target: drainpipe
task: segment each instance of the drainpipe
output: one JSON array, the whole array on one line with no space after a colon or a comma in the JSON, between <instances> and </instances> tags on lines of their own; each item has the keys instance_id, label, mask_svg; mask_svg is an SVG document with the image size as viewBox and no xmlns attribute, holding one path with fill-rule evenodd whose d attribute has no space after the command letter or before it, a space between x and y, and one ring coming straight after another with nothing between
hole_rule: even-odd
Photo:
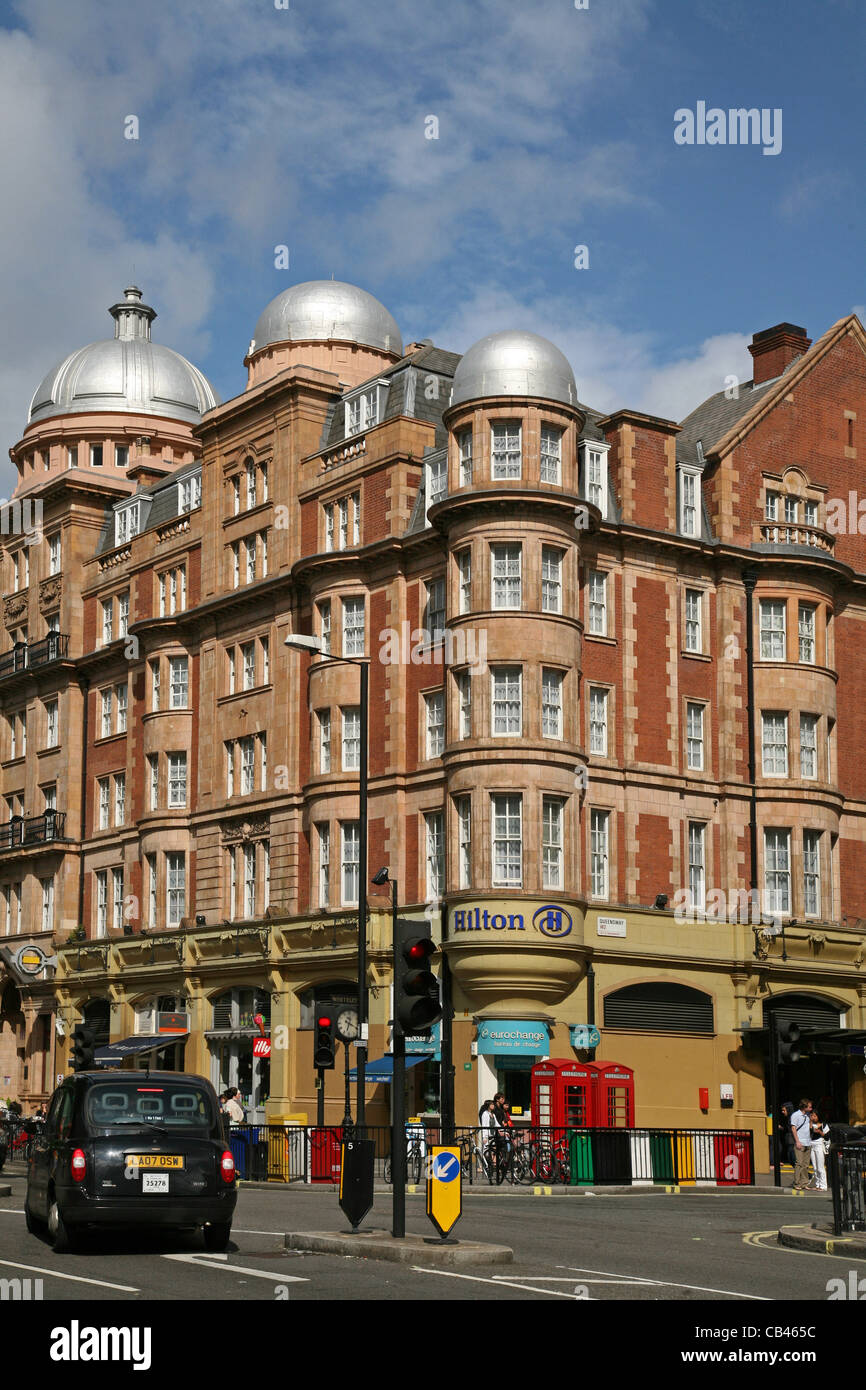
<instances>
[{"instance_id":1,"label":"drainpipe","mask_svg":"<svg viewBox=\"0 0 866 1390\"><path fill-rule=\"evenodd\" d=\"M743 580L746 596L746 638L748 765L748 778L750 786L749 835L750 847L750 891L756 892L758 887L757 805L756 800L755 698L754 693L754 611L753 596L758 577L757 569L748 569L743 572Z\"/></svg>"},{"instance_id":2,"label":"drainpipe","mask_svg":"<svg viewBox=\"0 0 866 1390\"><path fill-rule=\"evenodd\" d=\"M86 836L87 776L88 756L89 720L89 693L90 683L87 677L80 676L78 682L83 698L82 746L80 834L79 883L78 900L78 920L75 927L83 926L84 902L84 847Z\"/></svg>"},{"instance_id":3,"label":"drainpipe","mask_svg":"<svg viewBox=\"0 0 866 1390\"><path fill-rule=\"evenodd\" d=\"M587 997L587 1025L595 1026L595 971L591 960L587 963L586 975ZM592 1047L589 1051L589 1061L595 1061L596 1049Z\"/></svg>"}]
</instances>

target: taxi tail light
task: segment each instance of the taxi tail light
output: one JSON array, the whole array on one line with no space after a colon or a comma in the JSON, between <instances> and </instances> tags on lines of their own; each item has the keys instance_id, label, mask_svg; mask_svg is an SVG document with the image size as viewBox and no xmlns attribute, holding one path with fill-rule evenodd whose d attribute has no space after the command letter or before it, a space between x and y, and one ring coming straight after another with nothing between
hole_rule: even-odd
<instances>
[{"instance_id":1,"label":"taxi tail light","mask_svg":"<svg viewBox=\"0 0 866 1390\"><path fill-rule=\"evenodd\" d=\"M77 1148L73 1153L71 1158L70 1167L71 1175L74 1181L81 1182L85 1180L87 1168L86 1156L82 1148Z\"/></svg>"},{"instance_id":2,"label":"taxi tail light","mask_svg":"<svg viewBox=\"0 0 866 1390\"><path fill-rule=\"evenodd\" d=\"M220 1163L220 1170L223 1181L229 1183L233 1181L235 1177L235 1166L233 1156L231 1152L227 1150L223 1152Z\"/></svg>"}]
</instances>

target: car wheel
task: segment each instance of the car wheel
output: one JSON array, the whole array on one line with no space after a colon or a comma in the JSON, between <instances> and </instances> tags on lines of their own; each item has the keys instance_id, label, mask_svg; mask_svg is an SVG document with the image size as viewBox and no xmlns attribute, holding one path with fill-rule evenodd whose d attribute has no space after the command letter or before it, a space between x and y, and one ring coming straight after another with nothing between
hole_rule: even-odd
<instances>
[{"instance_id":1,"label":"car wheel","mask_svg":"<svg viewBox=\"0 0 866 1390\"><path fill-rule=\"evenodd\" d=\"M24 1210L26 1230L30 1233L38 1236L44 1234L45 1228L45 1223L37 1219L33 1214L28 1201L25 1197L25 1206Z\"/></svg>"},{"instance_id":2,"label":"car wheel","mask_svg":"<svg viewBox=\"0 0 866 1390\"><path fill-rule=\"evenodd\" d=\"M204 1239L205 1249L209 1251L224 1251L229 1243L231 1228L231 1222L223 1223L210 1223L204 1226Z\"/></svg>"},{"instance_id":3,"label":"car wheel","mask_svg":"<svg viewBox=\"0 0 866 1390\"><path fill-rule=\"evenodd\" d=\"M77 1233L69 1229L64 1220L55 1197L52 1197L49 1207L48 1220L48 1235L55 1253L60 1254L75 1250L78 1246L79 1242Z\"/></svg>"}]
</instances>

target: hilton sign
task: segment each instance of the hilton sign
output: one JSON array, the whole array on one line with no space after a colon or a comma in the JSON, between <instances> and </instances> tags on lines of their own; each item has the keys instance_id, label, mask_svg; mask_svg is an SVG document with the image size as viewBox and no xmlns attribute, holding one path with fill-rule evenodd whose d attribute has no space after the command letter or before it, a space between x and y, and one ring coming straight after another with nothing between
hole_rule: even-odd
<instances>
[{"instance_id":1,"label":"hilton sign","mask_svg":"<svg viewBox=\"0 0 866 1390\"><path fill-rule=\"evenodd\" d=\"M527 924L524 913L490 911L489 907L471 906L466 908L454 909L451 915L451 925L455 935L470 932L527 932ZM574 926L571 914L563 908L552 904L545 904L534 911L529 919L529 930L549 939L561 939L570 935Z\"/></svg>"}]
</instances>

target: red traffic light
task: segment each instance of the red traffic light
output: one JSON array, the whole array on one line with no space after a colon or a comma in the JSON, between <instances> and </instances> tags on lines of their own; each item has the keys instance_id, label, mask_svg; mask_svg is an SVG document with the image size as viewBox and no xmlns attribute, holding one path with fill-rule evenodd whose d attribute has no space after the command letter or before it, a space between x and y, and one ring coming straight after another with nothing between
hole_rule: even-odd
<instances>
[{"instance_id":1,"label":"red traffic light","mask_svg":"<svg viewBox=\"0 0 866 1390\"><path fill-rule=\"evenodd\" d=\"M317 1020L317 1026L321 1028L328 1029L331 1027L331 1019L327 1016L319 1016Z\"/></svg>"}]
</instances>

